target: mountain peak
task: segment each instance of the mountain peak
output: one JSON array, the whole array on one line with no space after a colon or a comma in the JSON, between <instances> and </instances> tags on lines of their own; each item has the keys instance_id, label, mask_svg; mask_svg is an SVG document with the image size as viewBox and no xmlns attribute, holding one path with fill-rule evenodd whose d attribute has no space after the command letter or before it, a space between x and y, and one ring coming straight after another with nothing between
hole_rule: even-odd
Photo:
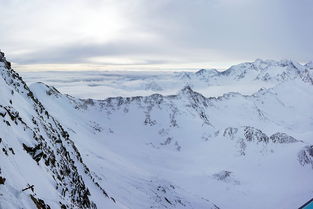
<instances>
[{"instance_id":1,"label":"mountain peak","mask_svg":"<svg viewBox=\"0 0 313 209\"><path fill-rule=\"evenodd\" d=\"M0 62L4 64L1 65L8 69L11 69L11 63L6 60L5 55L4 53L0 51Z\"/></svg>"},{"instance_id":2,"label":"mountain peak","mask_svg":"<svg viewBox=\"0 0 313 209\"><path fill-rule=\"evenodd\" d=\"M194 92L190 86L188 85L187 85L182 89L181 89L180 93L181 91L181 93L189 95L189 94L194 93Z\"/></svg>"},{"instance_id":3,"label":"mountain peak","mask_svg":"<svg viewBox=\"0 0 313 209\"><path fill-rule=\"evenodd\" d=\"M219 73L216 69L212 68L213 69L201 69L199 70L194 74L199 75L204 75L202 76L211 75L215 75Z\"/></svg>"},{"instance_id":4,"label":"mountain peak","mask_svg":"<svg viewBox=\"0 0 313 209\"><path fill-rule=\"evenodd\" d=\"M206 99L203 95L193 90L190 85L186 85L183 89L181 89L178 95L181 95L189 99L190 99L194 100L198 102L201 101L205 101Z\"/></svg>"}]
</instances>

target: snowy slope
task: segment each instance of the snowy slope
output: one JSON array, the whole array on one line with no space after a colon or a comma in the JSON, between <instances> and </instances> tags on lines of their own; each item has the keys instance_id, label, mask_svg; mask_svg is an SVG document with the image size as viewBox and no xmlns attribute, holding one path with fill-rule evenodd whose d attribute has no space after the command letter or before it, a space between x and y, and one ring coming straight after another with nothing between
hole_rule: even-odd
<instances>
[{"instance_id":1,"label":"snowy slope","mask_svg":"<svg viewBox=\"0 0 313 209\"><path fill-rule=\"evenodd\" d=\"M57 120L46 110L17 73L12 70L3 53L0 53L0 120L0 208L6 209L27 208L96 208L96 205L105 205L110 208L118 208L107 192L97 183L94 176L83 161L72 139Z\"/></svg>"},{"instance_id":2,"label":"snowy slope","mask_svg":"<svg viewBox=\"0 0 313 209\"><path fill-rule=\"evenodd\" d=\"M145 91L162 92L170 93L175 90L175 94L169 95L154 94L149 96L111 97L103 100L89 99L81 99L60 93L56 88L42 83L34 83L29 88L2 57L0 82L1 104L0 115L3 119L0 129L1 145L0 184L0 208L35 208L34 203L43 201L52 208L59 208L63 203L68 208L129 208L136 209L159 208L192 208L196 209L219 208L227 209L240 208L278 208L287 209L297 208L313 196L313 115L312 108L313 104L312 71L310 64L302 65L289 61L268 61L259 60L234 66L223 72L212 70L201 70L195 73L176 73L164 76L159 83L155 76L145 78L146 86L136 82L134 89ZM27 184L34 185L34 190L21 191ZM128 78L119 80L117 84L123 83ZM223 89L212 96L217 88ZM6 178L3 185L1 179Z\"/></svg>"},{"instance_id":3,"label":"snowy slope","mask_svg":"<svg viewBox=\"0 0 313 209\"><path fill-rule=\"evenodd\" d=\"M221 208L296 208L313 196L313 154L312 139L313 135L312 122L313 90L310 76L304 67L296 76L281 80L273 88L261 90L250 96L245 96L239 93L228 93L218 97L207 98L192 90L189 86L184 88L175 95L167 96L156 94L145 97L119 97L102 100L83 100L61 94L54 88L41 83L31 85L31 89L37 97L42 99L44 105L64 126L75 139L75 142L81 153L82 157L99 178L100 185L109 188L116 200L133 208L209 208L201 202L208 200ZM237 71L231 74L238 75Z\"/></svg>"}]
</instances>

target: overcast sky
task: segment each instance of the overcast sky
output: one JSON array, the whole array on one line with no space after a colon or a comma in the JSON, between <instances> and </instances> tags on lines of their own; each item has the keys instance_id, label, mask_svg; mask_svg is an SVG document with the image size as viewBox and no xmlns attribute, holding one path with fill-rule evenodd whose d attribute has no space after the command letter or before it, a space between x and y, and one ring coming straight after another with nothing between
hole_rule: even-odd
<instances>
[{"instance_id":1,"label":"overcast sky","mask_svg":"<svg viewBox=\"0 0 313 209\"><path fill-rule=\"evenodd\" d=\"M5 52L8 59L13 62L14 68L20 70L74 70L83 69L87 70L134 69L147 69L224 68L230 65L245 61L252 61L257 58L270 59L291 59L301 62L307 62L313 59L313 0L307 0L46 0L0 0L0 49Z\"/></svg>"}]
</instances>

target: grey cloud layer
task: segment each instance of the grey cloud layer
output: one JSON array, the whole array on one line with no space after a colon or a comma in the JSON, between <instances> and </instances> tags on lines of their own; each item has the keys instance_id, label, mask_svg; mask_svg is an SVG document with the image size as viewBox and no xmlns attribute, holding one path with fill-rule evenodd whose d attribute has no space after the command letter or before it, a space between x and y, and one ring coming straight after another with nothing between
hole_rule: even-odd
<instances>
[{"instance_id":1,"label":"grey cloud layer","mask_svg":"<svg viewBox=\"0 0 313 209\"><path fill-rule=\"evenodd\" d=\"M12 59L19 64L55 64L94 63L90 58L99 57L113 57L122 58L129 57L139 60L138 64L189 63L209 61L250 60L258 58L290 58L305 62L313 59L313 2L309 0L196 0L167 0L151 1L145 0L123 1L101 0L85 1L63 1L57 0L51 5L43 1L34 0L24 1L15 0L11 2L0 0L4 10L0 15L0 45L3 50L13 54ZM107 27L100 22L99 27L85 27L88 33L78 36L80 23L88 20L92 21L101 19L106 7L114 5L112 11L122 17L122 22L115 22L123 26L114 37L106 38L107 31L102 31L101 27ZM79 13L84 8L89 13ZM104 61L102 64L111 64ZM88 26L88 23L81 26Z\"/></svg>"}]
</instances>

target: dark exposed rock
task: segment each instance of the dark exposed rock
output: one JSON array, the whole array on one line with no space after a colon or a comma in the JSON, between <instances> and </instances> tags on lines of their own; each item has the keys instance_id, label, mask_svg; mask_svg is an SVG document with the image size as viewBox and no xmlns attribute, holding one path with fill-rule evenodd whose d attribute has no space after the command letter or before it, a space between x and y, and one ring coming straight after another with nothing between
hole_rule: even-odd
<instances>
[{"instance_id":1,"label":"dark exposed rock","mask_svg":"<svg viewBox=\"0 0 313 209\"><path fill-rule=\"evenodd\" d=\"M238 131L238 128L229 127L225 129L223 134L224 138L226 136L231 138L232 139Z\"/></svg>"},{"instance_id":2,"label":"dark exposed rock","mask_svg":"<svg viewBox=\"0 0 313 209\"><path fill-rule=\"evenodd\" d=\"M8 153L6 149L4 148L2 148L3 153L8 156Z\"/></svg>"},{"instance_id":3,"label":"dark exposed rock","mask_svg":"<svg viewBox=\"0 0 313 209\"><path fill-rule=\"evenodd\" d=\"M6 178L2 177L1 175L0 178L0 184L4 184L6 180Z\"/></svg>"},{"instance_id":4,"label":"dark exposed rock","mask_svg":"<svg viewBox=\"0 0 313 209\"><path fill-rule=\"evenodd\" d=\"M250 127L248 126L244 128L244 135L246 140L249 141L263 142L268 143L269 141L269 137L260 130L253 127Z\"/></svg>"},{"instance_id":5,"label":"dark exposed rock","mask_svg":"<svg viewBox=\"0 0 313 209\"><path fill-rule=\"evenodd\" d=\"M222 172L213 175L213 177L217 179L218 180L219 180L223 181L229 177L230 177L230 176L232 172L228 171L220 171Z\"/></svg>"},{"instance_id":6,"label":"dark exposed rock","mask_svg":"<svg viewBox=\"0 0 313 209\"><path fill-rule=\"evenodd\" d=\"M230 183L235 185L239 185L240 183L240 181L239 181L234 178L233 177L233 173L230 171L222 170L224 171L221 171L217 173L212 175L213 178L219 181L225 182L226 183Z\"/></svg>"},{"instance_id":7,"label":"dark exposed rock","mask_svg":"<svg viewBox=\"0 0 313 209\"><path fill-rule=\"evenodd\" d=\"M172 139L173 138L169 137L163 142L159 144L163 145L167 145L171 143Z\"/></svg>"},{"instance_id":8,"label":"dark exposed rock","mask_svg":"<svg viewBox=\"0 0 313 209\"><path fill-rule=\"evenodd\" d=\"M303 166L307 165L311 165L311 166L313 170L313 145L309 145L311 146L305 146L303 150L301 150L298 154L298 159L299 163Z\"/></svg>"},{"instance_id":9,"label":"dark exposed rock","mask_svg":"<svg viewBox=\"0 0 313 209\"><path fill-rule=\"evenodd\" d=\"M12 147L9 148L9 149L14 156L15 154L15 153Z\"/></svg>"},{"instance_id":10,"label":"dark exposed rock","mask_svg":"<svg viewBox=\"0 0 313 209\"><path fill-rule=\"evenodd\" d=\"M278 132L270 136L270 140L271 139L273 143L294 143L299 142L299 141L291 136L290 136L285 133L282 133Z\"/></svg>"},{"instance_id":11,"label":"dark exposed rock","mask_svg":"<svg viewBox=\"0 0 313 209\"><path fill-rule=\"evenodd\" d=\"M45 204L45 203L42 199L36 198L32 195L30 195L31 199L35 205L36 205L37 209L51 209L49 205L47 204Z\"/></svg>"},{"instance_id":12,"label":"dark exposed rock","mask_svg":"<svg viewBox=\"0 0 313 209\"><path fill-rule=\"evenodd\" d=\"M172 204L165 196L164 198L171 206Z\"/></svg>"},{"instance_id":13,"label":"dark exposed rock","mask_svg":"<svg viewBox=\"0 0 313 209\"><path fill-rule=\"evenodd\" d=\"M41 152L41 146L43 145L39 144L34 147L30 147L24 144L23 145L24 150L30 154L36 162L39 162L43 155L44 154L42 150Z\"/></svg>"}]
</instances>

